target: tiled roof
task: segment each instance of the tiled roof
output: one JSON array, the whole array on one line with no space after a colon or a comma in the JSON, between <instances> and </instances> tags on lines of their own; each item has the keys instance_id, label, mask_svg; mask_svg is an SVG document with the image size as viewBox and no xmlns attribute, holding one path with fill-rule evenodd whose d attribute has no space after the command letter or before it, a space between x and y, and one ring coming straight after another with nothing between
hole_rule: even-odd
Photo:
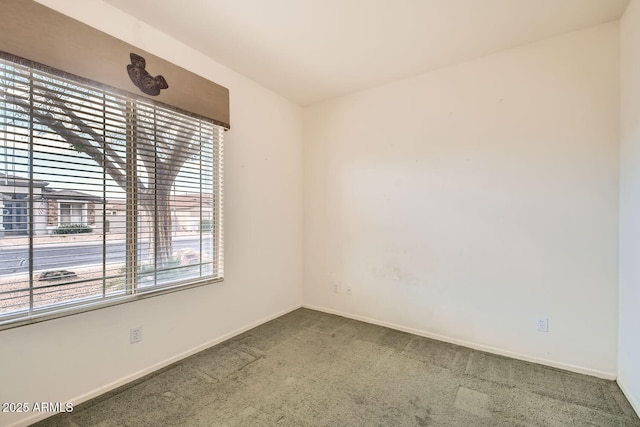
<instances>
[{"instance_id":1,"label":"tiled roof","mask_svg":"<svg viewBox=\"0 0 640 427\"><path fill-rule=\"evenodd\" d=\"M5 173L0 172L0 185L3 185L19 187L25 187L29 186L29 179L13 175L3 174ZM46 187L50 183L46 181L33 180L34 187Z\"/></svg>"},{"instance_id":2,"label":"tiled roof","mask_svg":"<svg viewBox=\"0 0 640 427\"><path fill-rule=\"evenodd\" d=\"M67 190L65 189L61 190L45 189L45 194L48 198L63 199L91 200L92 201L102 201L102 198L97 196L82 192L74 190Z\"/></svg>"}]
</instances>

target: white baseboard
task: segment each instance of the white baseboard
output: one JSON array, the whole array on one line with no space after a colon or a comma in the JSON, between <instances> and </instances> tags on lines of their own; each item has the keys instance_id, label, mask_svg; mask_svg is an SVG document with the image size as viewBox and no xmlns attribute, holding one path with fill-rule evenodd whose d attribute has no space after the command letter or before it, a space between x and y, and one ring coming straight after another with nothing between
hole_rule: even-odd
<instances>
[{"instance_id":1,"label":"white baseboard","mask_svg":"<svg viewBox=\"0 0 640 427\"><path fill-rule=\"evenodd\" d=\"M521 360L553 367L565 370L609 380L615 380L617 376L615 372L610 372L591 369L546 359L534 357L527 355L477 343L408 327L340 311L308 304L303 304L303 307L314 310L328 313L381 326L415 335L433 339L477 350Z\"/></svg>"},{"instance_id":2,"label":"white baseboard","mask_svg":"<svg viewBox=\"0 0 640 427\"><path fill-rule=\"evenodd\" d=\"M616 381L619 387L638 416L640 417L640 402L629 390L624 379L619 376Z\"/></svg>"},{"instance_id":3,"label":"white baseboard","mask_svg":"<svg viewBox=\"0 0 640 427\"><path fill-rule=\"evenodd\" d=\"M164 360L144 369L134 373L101 387L66 401L73 402L75 406L115 389L169 365L227 340L267 322L282 316L301 307L301 305L296 305L286 309L231 332L202 344L191 349ZM8 427L24 427L54 415L50 413L38 413L9 425Z\"/></svg>"}]
</instances>

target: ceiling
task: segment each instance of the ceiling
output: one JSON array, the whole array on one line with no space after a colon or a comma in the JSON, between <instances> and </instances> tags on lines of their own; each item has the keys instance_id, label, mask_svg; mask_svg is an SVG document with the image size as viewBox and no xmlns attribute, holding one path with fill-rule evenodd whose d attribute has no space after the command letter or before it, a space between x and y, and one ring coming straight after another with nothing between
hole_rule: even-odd
<instances>
[{"instance_id":1,"label":"ceiling","mask_svg":"<svg viewBox=\"0 0 640 427\"><path fill-rule=\"evenodd\" d=\"M475 58L496 51L617 19L621 16L630 0L182 0L104 0L110 4L299 104L305 105Z\"/></svg>"}]
</instances>

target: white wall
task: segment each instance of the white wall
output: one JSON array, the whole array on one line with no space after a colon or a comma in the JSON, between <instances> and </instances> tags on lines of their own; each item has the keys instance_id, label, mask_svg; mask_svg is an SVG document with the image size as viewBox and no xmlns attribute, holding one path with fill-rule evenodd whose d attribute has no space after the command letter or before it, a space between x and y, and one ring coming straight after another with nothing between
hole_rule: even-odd
<instances>
[{"instance_id":1,"label":"white wall","mask_svg":"<svg viewBox=\"0 0 640 427\"><path fill-rule=\"evenodd\" d=\"M620 195L620 269L619 302L619 343L618 382L637 412L640 414L640 193L640 44L640 0L632 0L629 5L620 23L621 41L621 143L620 160L621 164Z\"/></svg>"},{"instance_id":2,"label":"white wall","mask_svg":"<svg viewBox=\"0 0 640 427\"><path fill-rule=\"evenodd\" d=\"M229 88L231 104L231 130L225 134L225 281L221 284L203 287L38 324L0 332L0 402L72 401L76 404L165 364L189 352L205 347L241 330L300 306L301 296L302 195L301 190L301 108L236 73L101 2L69 2L65 0L43 0L46 4ZM9 415L0 413L0 425L27 422L33 414ZM129 328L143 326L143 342L133 345L129 344Z\"/></svg>"},{"instance_id":3,"label":"white wall","mask_svg":"<svg viewBox=\"0 0 640 427\"><path fill-rule=\"evenodd\" d=\"M617 368L618 130L618 25L611 23L510 50L469 62L311 106L304 109L304 305L462 344L613 379ZM535 316L549 317L549 333L536 332Z\"/></svg>"}]
</instances>

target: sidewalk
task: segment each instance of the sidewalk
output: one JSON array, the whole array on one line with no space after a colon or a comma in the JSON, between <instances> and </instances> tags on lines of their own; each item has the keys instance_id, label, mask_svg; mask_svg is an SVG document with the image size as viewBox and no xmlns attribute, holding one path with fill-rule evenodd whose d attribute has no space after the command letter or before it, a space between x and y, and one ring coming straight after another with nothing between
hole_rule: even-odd
<instances>
[{"instance_id":1,"label":"sidewalk","mask_svg":"<svg viewBox=\"0 0 640 427\"><path fill-rule=\"evenodd\" d=\"M55 235L35 236L33 239L34 247L45 247L51 245L67 244L82 245L102 244L103 240L103 233L87 233L85 234ZM28 247L30 238L21 236L19 237L6 237L0 238L0 249L5 248L17 249L23 247ZM195 231L182 231L174 234L174 240L179 240L193 238L199 236L199 232ZM124 242L126 238L126 233L108 233L105 240L110 243ZM145 241L149 238L145 237L140 241Z\"/></svg>"},{"instance_id":2,"label":"sidewalk","mask_svg":"<svg viewBox=\"0 0 640 427\"><path fill-rule=\"evenodd\" d=\"M103 237L103 233L88 233L84 234L52 235L34 236L33 240L35 245L71 242L91 242L102 241ZM27 246L29 243L29 238L26 236L13 237L13 236L0 238L0 247L5 246L9 246L13 247L20 246ZM124 240L126 236L124 233L107 234L107 241L116 240Z\"/></svg>"}]
</instances>

